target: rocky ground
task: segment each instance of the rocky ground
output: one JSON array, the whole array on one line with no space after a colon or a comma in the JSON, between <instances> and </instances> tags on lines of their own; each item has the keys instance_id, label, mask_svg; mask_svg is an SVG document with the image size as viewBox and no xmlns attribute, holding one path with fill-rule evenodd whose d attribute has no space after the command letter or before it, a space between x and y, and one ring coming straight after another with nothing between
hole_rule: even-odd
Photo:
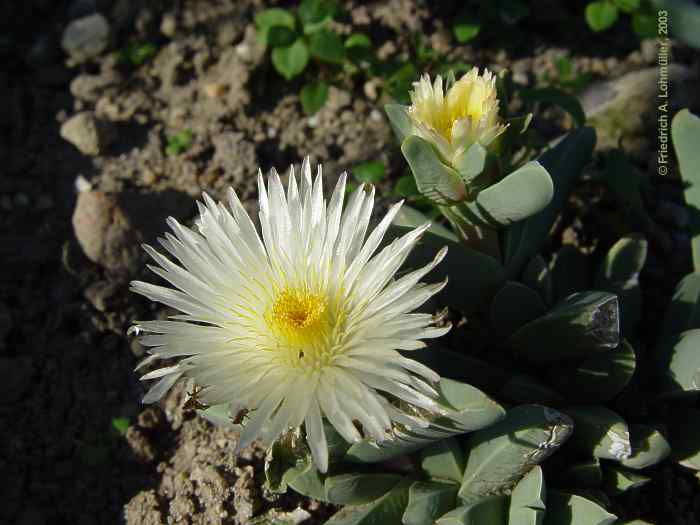
<instances>
[{"instance_id":1,"label":"rocky ground","mask_svg":"<svg viewBox=\"0 0 700 525\"><path fill-rule=\"evenodd\" d=\"M186 221L194 217L194 201L204 191L218 197L232 185L252 212L255 208L255 175L258 167L283 169L307 155L322 162L330 179L361 161L380 160L389 168L384 201L392 200L392 183L406 171L383 114L375 80L342 82L331 88L329 102L312 118L302 112L297 95L299 85L286 83L273 71L256 37L252 15L265 4L262 0L137 1L131 0L14 1L0 24L0 100L4 101L0 115L0 368L0 468L6 481L0 489L0 523L36 524L51 523L246 523L272 509L298 522L321 523L334 509L293 495L276 496L263 490L262 451L254 447L235 457L236 434L213 427L181 407L183 390L176 388L160 406L140 406L144 389L133 370L145 350L125 335L133 320L167 316L168 312L127 293L132 278L147 278L140 244L163 232L167 215ZM604 122L614 109L635 117L622 137L612 134L601 143L607 147L622 139L636 154L640 175L650 187L648 202L656 221L648 227L653 253L643 276L655 301L647 315L658 315L675 282L688 268L687 219L678 182L653 178L653 83L624 75L655 66L656 53L653 43L614 37L587 47L565 35L542 31L524 48L510 52L495 45L486 47L457 46L440 12L420 0L392 0L385 2L344 2L348 15L339 29L369 31L386 56L407 54L411 44L406 29L423 33L434 50L454 60L514 71L518 82L534 86L548 72L555 75L557 58L570 52L578 69L606 88L584 96L589 114ZM584 227L571 218L569 231L582 238L617 215L615 201L591 181L571 212L584 219ZM683 494L675 523L695 523L700 502L690 478L668 467L670 473L654 488L660 495ZM678 106L691 104L693 89L680 88L698 73L697 56L680 47L676 74ZM116 51L140 41L156 42L155 56L140 66L123 65ZM170 137L190 129L192 146L176 155L166 152ZM544 135L556 136L568 122L555 112L551 122L540 122ZM556 16L556 2L538 2L541 12Z\"/></svg>"}]
</instances>

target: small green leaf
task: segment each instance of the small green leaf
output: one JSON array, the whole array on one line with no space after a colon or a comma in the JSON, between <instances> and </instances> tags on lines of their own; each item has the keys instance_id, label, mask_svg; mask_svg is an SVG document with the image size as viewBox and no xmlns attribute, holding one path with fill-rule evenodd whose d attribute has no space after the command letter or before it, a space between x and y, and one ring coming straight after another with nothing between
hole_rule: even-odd
<instances>
[{"instance_id":1,"label":"small green leaf","mask_svg":"<svg viewBox=\"0 0 700 525\"><path fill-rule=\"evenodd\" d=\"M433 523L441 516L455 507L458 485L450 483L434 482L414 482L409 489L409 500L401 522L404 525L423 525L427 523Z\"/></svg>"},{"instance_id":2,"label":"small green leaf","mask_svg":"<svg viewBox=\"0 0 700 525\"><path fill-rule=\"evenodd\" d=\"M495 295L492 301L490 311L492 323L496 329L499 337L507 337L521 327L546 313L547 309L539 294L530 288L518 282L508 280Z\"/></svg>"},{"instance_id":3,"label":"small green leaf","mask_svg":"<svg viewBox=\"0 0 700 525\"><path fill-rule=\"evenodd\" d=\"M286 26L276 25L269 28L267 34L267 42L269 46L276 47L283 47L291 45L296 40L297 36L296 32L292 29Z\"/></svg>"},{"instance_id":4,"label":"small green leaf","mask_svg":"<svg viewBox=\"0 0 700 525\"><path fill-rule=\"evenodd\" d=\"M614 4L622 11L626 13L632 13L640 8L641 0L614 0Z\"/></svg>"},{"instance_id":5,"label":"small green leaf","mask_svg":"<svg viewBox=\"0 0 700 525\"><path fill-rule=\"evenodd\" d=\"M348 506L344 507L335 514L327 521L325 525L374 525L397 524L401 522L404 511L408 503L409 491L409 487L413 484L413 480L407 479L400 482L389 492L380 498L369 504L361 506Z\"/></svg>"},{"instance_id":6,"label":"small green leaf","mask_svg":"<svg viewBox=\"0 0 700 525\"><path fill-rule=\"evenodd\" d=\"M578 525L611 525L616 522L617 517L609 513L603 508L597 504L583 497L556 491L551 491L547 497L547 509L544 521L544 525L561 525L565 524Z\"/></svg>"},{"instance_id":7,"label":"small green leaf","mask_svg":"<svg viewBox=\"0 0 700 525\"><path fill-rule=\"evenodd\" d=\"M339 35L333 31L322 29L310 35L309 40L309 47L311 55L320 60L326 62L338 64L342 63L345 58L345 47Z\"/></svg>"},{"instance_id":8,"label":"small green leaf","mask_svg":"<svg viewBox=\"0 0 700 525\"><path fill-rule=\"evenodd\" d=\"M386 173L384 162L378 161L368 161L354 166L351 171L356 179L361 182L369 184L376 184L381 182L385 179Z\"/></svg>"},{"instance_id":9,"label":"small green leaf","mask_svg":"<svg viewBox=\"0 0 700 525\"><path fill-rule=\"evenodd\" d=\"M601 32L611 27L616 21L618 17L618 9L615 4L608 0L598 0L589 3L586 7L585 12L585 17L588 24L591 29L596 32Z\"/></svg>"},{"instance_id":10,"label":"small green leaf","mask_svg":"<svg viewBox=\"0 0 700 525\"><path fill-rule=\"evenodd\" d=\"M509 516L508 523L514 525L518 524L527 525L537 525L541 523L544 517L546 506L546 490L542 470L540 466L536 465L518 482L513 491L510 499Z\"/></svg>"},{"instance_id":11,"label":"small green leaf","mask_svg":"<svg viewBox=\"0 0 700 525\"><path fill-rule=\"evenodd\" d=\"M455 438L447 438L427 447L421 451L421 469L431 478L443 479L460 483L464 472L465 462L464 452Z\"/></svg>"},{"instance_id":12,"label":"small green leaf","mask_svg":"<svg viewBox=\"0 0 700 525\"><path fill-rule=\"evenodd\" d=\"M333 0L302 0L298 10L298 14L304 28L305 33L309 34L319 30L330 20L334 17L337 11L337 3Z\"/></svg>"},{"instance_id":13,"label":"small green leaf","mask_svg":"<svg viewBox=\"0 0 700 525\"><path fill-rule=\"evenodd\" d=\"M365 60L370 60L372 56L372 49L373 47L371 39L366 34L358 33L353 33L346 39L344 44L348 57L355 62L359 62Z\"/></svg>"},{"instance_id":14,"label":"small green leaf","mask_svg":"<svg viewBox=\"0 0 700 525\"><path fill-rule=\"evenodd\" d=\"M656 429L649 426L641 425L632 425L630 430L632 449L632 455L628 458L621 461L621 464L628 468L637 469L644 469L657 464L664 460L671 452L671 448L665 437Z\"/></svg>"},{"instance_id":15,"label":"small green leaf","mask_svg":"<svg viewBox=\"0 0 700 525\"><path fill-rule=\"evenodd\" d=\"M313 115L315 113L324 105L328 97L329 88L328 84L322 81L316 81L304 85L300 92L300 99L304 112L309 115Z\"/></svg>"},{"instance_id":16,"label":"small green leaf","mask_svg":"<svg viewBox=\"0 0 700 525\"><path fill-rule=\"evenodd\" d=\"M554 87L547 87L535 89L524 89L520 91L521 96L523 100L530 103L537 102L557 105L570 114L573 118L577 126L583 126L586 120L585 113L578 98Z\"/></svg>"},{"instance_id":17,"label":"small green leaf","mask_svg":"<svg viewBox=\"0 0 700 525\"><path fill-rule=\"evenodd\" d=\"M632 27L635 33L641 38L646 38L648 39L657 37L658 29L657 16L641 13L635 13L632 18Z\"/></svg>"},{"instance_id":18,"label":"small green leaf","mask_svg":"<svg viewBox=\"0 0 700 525\"><path fill-rule=\"evenodd\" d=\"M564 412L574 419L575 431L571 441L580 450L598 458L619 461L629 458L632 452L629 431L626 423L619 415L603 406L593 405L587 406L581 405L564 409Z\"/></svg>"},{"instance_id":19,"label":"small green leaf","mask_svg":"<svg viewBox=\"0 0 700 525\"><path fill-rule=\"evenodd\" d=\"M573 429L573 425L569 417L554 410L536 405L522 405L509 410L504 420L473 435L467 440L468 458L464 476L459 495L467 503L475 501L492 494L503 494L509 492L524 475L535 465L540 463L566 441Z\"/></svg>"},{"instance_id":20,"label":"small green leaf","mask_svg":"<svg viewBox=\"0 0 700 525\"><path fill-rule=\"evenodd\" d=\"M277 8L271 8L258 12L255 16L255 23L260 41L264 44L268 44L268 35L271 28L275 26L284 26L292 30L295 28L295 20L293 14L285 9Z\"/></svg>"},{"instance_id":21,"label":"small green leaf","mask_svg":"<svg viewBox=\"0 0 700 525\"><path fill-rule=\"evenodd\" d=\"M274 48L271 55L273 64L278 72L284 76L288 80L300 74L305 68L309 60L309 51L307 46L303 39L298 38L292 45L284 47L278 47Z\"/></svg>"},{"instance_id":22,"label":"small green leaf","mask_svg":"<svg viewBox=\"0 0 700 525\"><path fill-rule=\"evenodd\" d=\"M112 419L112 426L120 435L125 435L130 425L130 422L128 418L121 417Z\"/></svg>"},{"instance_id":23,"label":"small green leaf","mask_svg":"<svg viewBox=\"0 0 700 525\"><path fill-rule=\"evenodd\" d=\"M174 135L169 137L166 149L166 153L170 155L178 155L186 151L191 146L193 139L193 132L189 129L184 129Z\"/></svg>"},{"instance_id":24,"label":"small green leaf","mask_svg":"<svg viewBox=\"0 0 700 525\"><path fill-rule=\"evenodd\" d=\"M618 495L645 485L651 481L650 477L643 476L632 470L610 464L605 467L605 482L606 492L612 495Z\"/></svg>"},{"instance_id":25,"label":"small green leaf","mask_svg":"<svg viewBox=\"0 0 700 525\"><path fill-rule=\"evenodd\" d=\"M396 194L402 197L414 197L419 195L418 189L416 185L414 177L411 175L407 175L400 177L396 183L394 190Z\"/></svg>"},{"instance_id":26,"label":"small green leaf","mask_svg":"<svg viewBox=\"0 0 700 525\"><path fill-rule=\"evenodd\" d=\"M458 42L463 44L475 38L479 34L481 27L481 22L478 17L464 11L457 19L452 27L453 32Z\"/></svg>"}]
</instances>

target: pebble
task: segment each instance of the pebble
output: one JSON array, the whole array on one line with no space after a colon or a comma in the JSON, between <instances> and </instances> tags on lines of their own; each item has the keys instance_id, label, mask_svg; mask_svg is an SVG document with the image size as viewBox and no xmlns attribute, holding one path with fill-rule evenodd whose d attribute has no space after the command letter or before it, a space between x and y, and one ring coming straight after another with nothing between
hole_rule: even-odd
<instances>
[{"instance_id":1,"label":"pebble","mask_svg":"<svg viewBox=\"0 0 700 525\"><path fill-rule=\"evenodd\" d=\"M111 127L107 122L98 120L92 112L84 111L75 115L62 124L60 131L61 137L75 146L82 154L93 156L99 155L111 142L114 137Z\"/></svg>"},{"instance_id":2,"label":"pebble","mask_svg":"<svg viewBox=\"0 0 700 525\"><path fill-rule=\"evenodd\" d=\"M92 184L80 173L76 178L74 184L75 188L78 193L82 192L86 192L92 190Z\"/></svg>"},{"instance_id":3,"label":"pebble","mask_svg":"<svg viewBox=\"0 0 700 525\"><path fill-rule=\"evenodd\" d=\"M61 42L64 51L70 56L72 60L79 63L86 61L99 55L107 48L109 42L110 30L109 24L105 17L100 14L94 14L74 20L68 25L64 31Z\"/></svg>"},{"instance_id":4,"label":"pebble","mask_svg":"<svg viewBox=\"0 0 700 525\"><path fill-rule=\"evenodd\" d=\"M177 28L177 21L175 17L172 13L167 13L162 17L160 28L160 32L165 36L171 38L176 34Z\"/></svg>"},{"instance_id":5,"label":"pebble","mask_svg":"<svg viewBox=\"0 0 700 525\"><path fill-rule=\"evenodd\" d=\"M206 95L210 98L218 98L224 95L228 88L226 84L220 83L208 83L203 86L203 90Z\"/></svg>"}]
</instances>

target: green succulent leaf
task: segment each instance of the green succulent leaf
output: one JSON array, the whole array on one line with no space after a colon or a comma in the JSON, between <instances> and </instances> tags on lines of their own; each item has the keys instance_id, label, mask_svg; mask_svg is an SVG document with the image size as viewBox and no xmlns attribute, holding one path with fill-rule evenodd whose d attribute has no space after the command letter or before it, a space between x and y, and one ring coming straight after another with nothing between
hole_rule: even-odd
<instances>
[{"instance_id":1,"label":"green succulent leaf","mask_svg":"<svg viewBox=\"0 0 700 525\"><path fill-rule=\"evenodd\" d=\"M434 442L453 436L481 429L503 418L505 412L502 407L479 390L469 385L442 377L436 388L439 394L438 404L445 415L434 418L427 428L418 428L395 431L395 439L379 443L364 441L354 444L348 449L346 458L350 461L368 463L383 461L419 450Z\"/></svg>"},{"instance_id":2,"label":"green succulent leaf","mask_svg":"<svg viewBox=\"0 0 700 525\"><path fill-rule=\"evenodd\" d=\"M520 404L541 404L554 407L563 405L566 401L564 397L557 392L533 377L525 374L517 373L508 378L498 392L498 397L510 402Z\"/></svg>"},{"instance_id":3,"label":"green succulent leaf","mask_svg":"<svg viewBox=\"0 0 700 525\"><path fill-rule=\"evenodd\" d=\"M618 495L631 490L636 489L652 481L649 477L641 475L635 471L616 466L611 464L606 466L605 471L605 482L606 490L609 494Z\"/></svg>"},{"instance_id":4,"label":"green succulent leaf","mask_svg":"<svg viewBox=\"0 0 700 525\"><path fill-rule=\"evenodd\" d=\"M399 104L392 103L384 106L384 109L394 132L400 143L403 143L406 138L412 133L413 127L411 120L408 114L406 106Z\"/></svg>"},{"instance_id":5,"label":"green succulent leaf","mask_svg":"<svg viewBox=\"0 0 700 525\"><path fill-rule=\"evenodd\" d=\"M486 162L487 152L485 148L478 143L475 143L455 159L454 166L465 185L469 188L477 177L483 172Z\"/></svg>"},{"instance_id":6,"label":"green succulent leaf","mask_svg":"<svg viewBox=\"0 0 700 525\"><path fill-rule=\"evenodd\" d=\"M485 497L468 503L451 511L444 515L435 522L435 525L471 525L494 524L494 525L506 523L508 508L508 497L503 495L494 495Z\"/></svg>"},{"instance_id":7,"label":"green succulent leaf","mask_svg":"<svg viewBox=\"0 0 700 525\"><path fill-rule=\"evenodd\" d=\"M544 209L551 201L553 194L553 185L551 177L545 168L538 161L532 161L519 168L495 184L479 192L474 202L464 202L459 205L459 210L475 224L496 228L510 225L534 215Z\"/></svg>"},{"instance_id":8,"label":"green succulent leaf","mask_svg":"<svg viewBox=\"0 0 700 525\"><path fill-rule=\"evenodd\" d=\"M396 215L392 223L392 225L409 228L416 228L423 225L428 222L432 223L428 231L439 237L446 239L457 244L458 240L456 235L439 223L435 221L431 222L423 213L416 209L404 204Z\"/></svg>"},{"instance_id":9,"label":"green succulent leaf","mask_svg":"<svg viewBox=\"0 0 700 525\"><path fill-rule=\"evenodd\" d=\"M329 88L328 84L322 81L315 81L304 85L300 92L300 99L304 112L309 115L312 115L322 108L328 99Z\"/></svg>"},{"instance_id":10,"label":"green succulent leaf","mask_svg":"<svg viewBox=\"0 0 700 525\"><path fill-rule=\"evenodd\" d=\"M438 518L455 507L458 485L450 483L434 482L415 482L410 486L408 504L401 520L402 525L422 525L435 523Z\"/></svg>"},{"instance_id":11,"label":"green succulent leaf","mask_svg":"<svg viewBox=\"0 0 700 525\"><path fill-rule=\"evenodd\" d=\"M560 366L553 366L548 372L551 384L568 399L573 402L592 403L600 403L608 401L618 395L630 381L636 369L636 357L634 348L624 339L616 349L588 358L575 368Z\"/></svg>"},{"instance_id":12,"label":"green succulent leaf","mask_svg":"<svg viewBox=\"0 0 700 525\"><path fill-rule=\"evenodd\" d=\"M271 54L272 62L277 71L289 80L298 75L304 70L309 60L309 51L307 46L303 39L298 38L294 43L288 46L274 48Z\"/></svg>"},{"instance_id":13,"label":"green succulent leaf","mask_svg":"<svg viewBox=\"0 0 700 525\"><path fill-rule=\"evenodd\" d=\"M340 36L336 33L332 31L324 29L320 29L309 36L309 49L312 56L322 61L330 63L341 64L345 58L345 46Z\"/></svg>"},{"instance_id":14,"label":"green succulent leaf","mask_svg":"<svg viewBox=\"0 0 700 525\"><path fill-rule=\"evenodd\" d=\"M337 10L336 2L332 0L303 0L299 6L298 14L304 28L304 32L308 34L319 30L325 26L333 17Z\"/></svg>"},{"instance_id":15,"label":"green succulent leaf","mask_svg":"<svg viewBox=\"0 0 700 525\"><path fill-rule=\"evenodd\" d=\"M386 176L386 169L384 163L380 161L370 161L362 163L356 165L352 168L352 172L356 179L363 183L374 184L382 182Z\"/></svg>"},{"instance_id":16,"label":"green succulent leaf","mask_svg":"<svg viewBox=\"0 0 700 525\"><path fill-rule=\"evenodd\" d=\"M326 477L324 484L326 500L334 504L351 505L360 505L372 502L386 494L402 480L403 476L397 474L369 473L351 473Z\"/></svg>"},{"instance_id":17,"label":"green succulent leaf","mask_svg":"<svg viewBox=\"0 0 700 525\"><path fill-rule=\"evenodd\" d=\"M481 27L481 21L472 11L464 9L458 16L453 26L452 25L453 32L458 42L462 44L471 40L479 34Z\"/></svg>"},{"instance_id":18,"label":"green succulent leaf","mask_svg":"<svg viewBox=\"0 0 700 525\"><path fill-rule=\"evenodd\" d=\"M548 305L552 303L554 295L552 275L550 270L546 262L541 255L537 254L531 260L525 268L521 277L522 283L534 290L538 291L543 301Z\"/></svg>"},{"instance_id":19,"label":"green succulent leaf","mask_svg":"<svg viewBox=\"0 0 700 525\"><path fill-rule=\"evenodd\" d=\"M525 285L515 281L507 281L498 291L493 298L490 311L492 323L498 334L507 337L521 327L546 313L547 309L542 299L538 293Z\"/></svg>"},{"instance_id":20,"label":"green succulent leaf","mask_svg":"<svg viewBox=\"0 0 700 525\"><path fill-rule=\"evenodd\" d=\"M632 451L632 455L628 458L621 461L622 465L628 468L635 469L644 469L659 463L671 454L671 448L666 438L656 429L652 427L644 425L632 425L630 429Z\"/></svg>"},{"instance_id":21,"label":"green succulent leaf","mask_svg":"<svg viewBox=\"0 0 700 525\"><path fill-rule=\"evenodd\" d=\"M541 211L521 222L513 225L507 230L504 251L504 259L510 275L515 276L519 275L523 267L540 249L548 237L552 225L567 201L574 183L591 157L596 140L594 128L582 127L571 132L560 142L541 156L539 161L550 176L553 183L554 193L548 205Z\"/></svg>"},{"instance_id":22,"label":"green succulent leaf","mask_svg":"<svg viewBox=\"0 0 700 525\"><path fill-rule=\"evenodd\" d=\"M689 329L700 328L700 273L692 273L685 276L676 287L666 315L660 330L658 342L662 343L666 342L673 337Z\"/></svg>"},{"instance_id":23,"label":"green succulent leaf","mask_svg":"<svg viewBox=\"0 0 700 525\"><path fill-rule=\"evenodd\" d=\"M554 410L538 405L522 405L509 410L504 420L473 435L467 440L468 460L459 495L467 503L477 501L485 496L509 492L530 469L541 462L563 444L573 431L573 425L569 417Z\"/></svg>"},{"instance_id":24,"label":"green succulent leaf","mask_svg":"<svg viewBox=\"0 0 700 525\"><path fill-rule=\"evenodd\" d=\"M641 0L614 0L615 5L621 10L626 13L632 13L640 8Z\"/></svg>"},{"instance_id":25,"label":"green succulent leaf","mask_svg":"<svg viewBox=\"0 0 700 525\"><path fill-rule=\"evenodd\" d=\"M665 396L670 397L684 397L688 395L695 396L700 390L700 353L698 349L700 345L700 329L692 329L672 337L668 342L661 346L665 359L661 387Z\"/></svg>"},{"instance_id":26,"label":"green succulent leaf","mask_svg":"<svg viewBox=\"0 0 700 525\"><path fill-rule=\"evenodd\" d=\"M565 524L578 525L611 525L616 522L617 517L609 513L599 505L583 497L556 491L550 491L547 497L547 511L545 516L544 525L561 525Z\"/></svg>"},{"instance_id":27,"label":"green succulent leaf","mask_svg":"<svg viewBox=\"0 0 700 525\"><path fill-rule=\"evenodd\" d=\"M346 39L344 44L348 57L352 60L358 62L364 60L370 60L372 56L372 41L368 35L360 33L354 33Z\"/></svg>"},{"instance_id":28,"label":"green succulent leaf","mask_svg":"<svg viewBox=\"0 0 700 525\"><path fill-rule=\"evenodd\" d=\"M588 256L580 251L575 247L571 245L564 245L559 249L551 263L551 272L554 292L554 296L557 300L561 300L579 291L589 289L591 281L591 265Z\"/></svg>"},{"instance_id":29,"label":"green succulent leaf","mask_svg":"<svg viewBox=\"0 0 700 525\"><path fill-rule=\"evenodd\" d=\"M536 465L520 480L513 490L510 500L509 515L508 523L512 525L540 525L543 521L546 508L546 491L543 472L540 466Z\"/></svg>"},{"instance_id":30,"label":"green succulent leaf","mask_svg":"<svg viewBox=\"0 0 700 525\"><path fill-rule=\"evenodd\" d=\"M267 42L269 46L276 47L282 47L291 45L297 39L297 35L294 29L281 25L276 25L269 28L267 32Z\"/></svg>"},{"instance_id":31,"label":"green succulent leaf","mask_svg":"<svg viewBox=\"0 0 700 525\"><path fill-rule=\"evenodd\" d=\"M672 139L678 162L678 167L682 178L687 185L685 191L685 199L691 210L691 217L690 226L692 237L693 264L696 271L700 271L700 173L698 169L700 165L700 148L698 148L698 138L700 134L700 118L685 109L676 114L673 119L671 129ZM700 10L697 17L700 19Z\"/></svg>"},{"instance_id":32,"label":"green succulent leaf","mask_svg":"<svg viewBox=\"0 0 700 525\"><path fill-rule=\"evenodd\" d=\"M435 443L427 447L421 451L421 468L430 478L437 479L442 479L460 483L464 472L465 464L464 452L458 442L455 438L448 438Z\"/></svg>"},{"instance_id":33,"label":"green succulent leaf","mask_svg":"<svg viewBox=\"0 0 700 525\"><path fill-rule=\"evenodd\" d=\"M406 138L402 144L401 148L415 178L417 187L422 195L436 204L449 205L462 200L466 197L466 191L458 173L453 169L445 165L439 158L433 146L425 140L412 134Z\"/></svg>"},{"instance_id":34,"label":"green succulent leaf","mask_svg":"<svg viewBox=\"0 0 700 525\"><path fill-rule=\"evenodd\" d=\"M567 408L563 411L573 419L576 430L571 440L572 444L582 451L600 459L607 459L619 462L630 457L632 453L629 430L624 420L617 414L604 406L594 405L580 405Z\"/></svg>"},{"instance_id":35,"label":"green succulent leaf","mask_svg":"<svg viewBox=\"0 0 700 525\"><path fill-rule=\"evenodd\" d=\"M449 276L450 285L443 290L439 296L441 302L469 313L476 311L487 301L504 280L504 269L496 259L439 235L437 231L425 233L407 259L406 266L412 268L419 268L431 262L440 249L447 246L448 251L443 261L429 274L432 282L443 280ZM397 226L392 226L383 241L385 245L395 238L407 232L408 228Z\"/></svg>"},{"instance_id":36,"label":"green succulent leaf","mask_svg":"<svg viewBox=\"0 0 700 525\"><path fill-rule=\"evenodd\" d=\"M350 505L342 508L327 521L325 525L385 525L391 523L400 523L405 509L408 503L409 489L413 482L409 479L402 480L389 492L380 498L368 504L360 506L354 506Z\"/></svg>"},{"instance_id":37,"label":"green succulent leaf","mask_svg":"<svg viewBox=\"0 0 700 525\"><path fill-rule=\"evenodd\" d=\"M588 24L591 29L596 32L600 32L609 28L617 21L618 15L618 9L615 4L607 0L597 0L587 4L585 11L585 17Z\"/></svg>"},{"instance_id":38,"label":"green succulent leaf","mask_svg":"<svg viewBox=\"0 0 700 525\"><path fill-rule=\"evenodd\" d=\"M604 292L583 292L570 296L559 303L547 314L527 324L515 332L509 339L507 343L515 355L533 364L540 365L589 357L604 352L608 352L617 347L619 343L619 325L617 296Z\"/></svg>"}]
</instances>

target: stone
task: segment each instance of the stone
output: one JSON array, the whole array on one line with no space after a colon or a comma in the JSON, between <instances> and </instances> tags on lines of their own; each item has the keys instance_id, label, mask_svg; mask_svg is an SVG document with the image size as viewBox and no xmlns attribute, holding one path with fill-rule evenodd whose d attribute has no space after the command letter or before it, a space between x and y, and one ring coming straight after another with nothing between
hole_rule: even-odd
<instances>
[{"instance_id":1,"label":"stone","mask_svg":"<svg viewBox=\"0 0 700 525\"><path fill-rule=\"evenodd\" d=\"M114 134L111 127L107 121L98 120L92 112L84 111L75 115L63 123L60 129L60 136L75 146L82 154L93 156L99 155L113 140Z\"/></svg>"},{"instance_id":2,"label":"stone","mask_svg":"<svg viewBox=\"0 0 700 525\"><path fill-rule=\"evenodd\" d=\"M649 149L649 126L655 126L657 107L660 102L657 83L659 72L657 66L629 73L613 80L591 84L580 97L589 124L595 126L598 138L597 148L602 149L615 148L621 143L626 149L634 151L645 151ZM687 90L682 88L682 84L691 80L694 76L693 72L687 67L677 64L669 64L668 69L668 80L674 88L671 94L674 98L671 103L683 97Z\"/></svg>"},{"instance_id":3,"label":"stone","mask_svg":"<svg viewBox=\"0 0 700 525\"><path fill-rule=\"evenodd\" d=\"M226 173L231 175L234 181L241 181L255 173L256 153L254 144L244 139L243 133L229 132L225 132L213 137L215 152L213 160L213 165L219 165Z\"/></svg>"},{"instance_id":4,"label":"stone","mask_svg":"<svg viewBox=\"0 0 700 525\"><path fill-rule=\"evenodd\" d=\"M96 13L91 15L76 19L69 24L64 31L61 42L64 51L70 56L72 60L79 63L84 62L100 55L107 47L109 43L110 33L110 29L109 24L105 17Z\"/></svg>"},{"instance_id":5,"label":"stone","mask_svg":"<svg viewBox=\"0 0 700 525\"><path fill-rule=\"evenodd\" d=\"M101 97L112 87L122 81L121 76L116 72L106 75L104 74L100 75L82 74L75 77L70 84L70 90L74 97L80 100L91 102L95 102Z\"/></svg>"}]
</instances>

